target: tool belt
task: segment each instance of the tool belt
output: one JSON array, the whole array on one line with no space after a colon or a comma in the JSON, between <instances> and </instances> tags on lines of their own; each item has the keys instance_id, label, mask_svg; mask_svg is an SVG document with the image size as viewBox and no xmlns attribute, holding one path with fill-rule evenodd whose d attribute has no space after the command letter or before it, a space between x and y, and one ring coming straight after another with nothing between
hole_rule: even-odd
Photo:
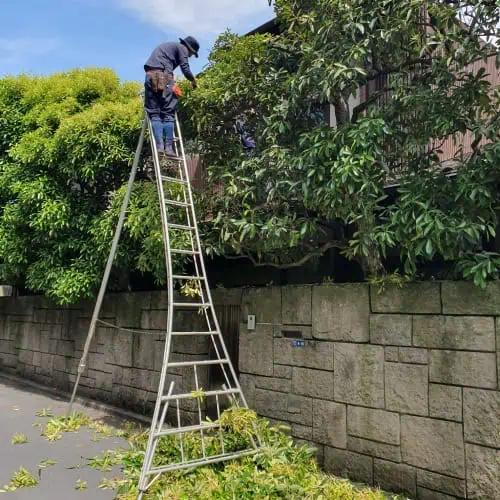
<instances>
[{"instance_id":1,"label":"tool belt","mask_svg":"<svg viewBox=\"0 0 500 500\"><path fill-rule=\"evenodd\" d=\"M167 74L162 71L158 70L150 70L145 73L151 78L151 85L153 92L164 92L168 85L167 80L173 80L174 76L171 72Z\"/></svg>"}]
</instances>

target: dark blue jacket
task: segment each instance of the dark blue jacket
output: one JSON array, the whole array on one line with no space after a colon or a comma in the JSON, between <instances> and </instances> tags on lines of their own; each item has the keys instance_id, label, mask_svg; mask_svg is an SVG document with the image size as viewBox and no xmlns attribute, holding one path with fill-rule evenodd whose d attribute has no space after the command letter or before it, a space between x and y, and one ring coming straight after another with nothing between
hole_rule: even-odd
<instances>
[{"instance_id":1,"label":"dark blue jacket","mask_svg":"<svg viewBox=\"0 0 500 500\"><path fill-rule=\"evenodd\" d=\"M249 149L253 149L257 146L255 141L246 127L242 121L237 120L234 126L234 131L240 135L240 139L242 144L244 148Z\"/></svg>"},{"instance_id":2,"label":"dark blue jacket","mask_svg":"<svg viewBox=\"0 0 500 500\"><path fill-rule=\"evenodd\" d=\"M188 80L193 81L195 78L190 68L188 56L189 56L188 48L180 43L172 42L167 42L156 47L147 61L144 66L145 71L154 70L160 70L169 73L173 73L176 68L180 66L183 74Z\"/></svg>"}]
</instances>

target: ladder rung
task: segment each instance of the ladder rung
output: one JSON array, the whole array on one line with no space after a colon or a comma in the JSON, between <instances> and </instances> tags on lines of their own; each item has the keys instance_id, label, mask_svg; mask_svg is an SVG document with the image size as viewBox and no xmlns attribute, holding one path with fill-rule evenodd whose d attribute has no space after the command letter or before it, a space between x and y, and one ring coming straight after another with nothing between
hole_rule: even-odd
<instances>
[{"instance_id":1,"label":"ladder rung","mask_svg":"<svg viewBox=\"0 0 500 500\"><path fill-rule=\"evenodd\" d=\"M206 278L202 276L198 276L180 275L172 275L173 280L174 279L185 280L206 280Z\"/></svg>"},{"instance_id":2,"label":"ladder rung","mask_svg":"<svg viewBox=\"0 0 500 500\"><path fill-rule=\"evenodd\" d=\"M160 160L161 161L171 161L182 162L183 160L183 158L178 156L175 156L163 155Z\"/></svg>"},{"instance_id":3,"label":"ladder rung","mask_svg":"<svg viewBox=\"0 0 500 500\"><path fill-rule=\"evenodd\" d=\"M211 463L216 463L235 459L256 454L258 450L256 449L247 449L247 450L236 452L232 452L214 456L207 457L202 459L192 460L164 466L154 467L144 473L148 476L155 475L171 471L194 468L198 466L205 466Z\"/></svg>"},{"instance_id":4,"label":"ladder rung","mask_svg":"<svg viewBox=\"0 0 500 500\"><path fill-rule=\"evenodd\" d=\"M195 255L199 255L200 253L199 251L195 250L196 251L191 250L175 249L170 249L170 252L173 254Z\"/></svg>"},{"instance_id":5,"label":"ladder rung","mask_svg":"<svg viewBox=\"0 0 500 500\"><path fill-rule=\"evenodd\" d=\"M173 303L173 306L176 307L199 308L197 307L210 307L211 304L209 303Z\"/></svg>"},{"instance_id":6,"label":"ladder rung","mask_svg":"<svg viewBox=\"0 0 500 500\"><path fill-rule=\"evenodd\" d=\"M188 367L201 366L207 366L221 364L228 364L229 360L225 358L217 360L206 360L192 361L178 362L168 363L168 368Z\"/></svg>"},{"instance_id":7,"label":"ladder rung","mask_svg":"<svg viewBox=\"0 0 500 500\"><path fill-rule=\"evenodd\" d=\"M221 333L218 331L214 331L198 332L191 331L187 332L172 332L171 336L194 336L201 335L199 336L206 335L218 335Z\"/></svg>"},{"instance_id":8,"label":"ladder rung","mask_svg":"<svg viewBox=\"0 0 500 500\"><path fill-rule=\"evenodd\" d=\"M189 203L180 201L166 199L165 202L168 205L182 207L189 207L190 205Z\"/></svg>"},{"instance_id":9,"label":"ladder rung","mask_svg":"<svg viewBox=\"0 0 500 500\"><path fill-rule=\"evenodd\" d=\"M189 230L195 230L195 227L191 226L177 224L167 223L167 227L172 229Z\"/></svg>"},{"instance_id":10,"label":"ladder rung","mask_svg":"<svg viewBox=\"0 0 500 500\"><path fill-rule=\"evenodd\" d=\"M162 177L162 181L176 183L187 185L188 183L188 181L173 177L163 176L162 174L161 179Z\"/></svg>"},{"instance_id":11,"label":"ladder rung","mask_svg":"<svg viewBox=\"0 0 500 500\"><path fill-rule=\"evenodd\" d=\"M229 389L225 390L219 390L209 391L203 392L203 397L209 397L219 395L237 394L240 393L240 389ZM161 398L163 402L168 401L173 401L183 399L193 399L197 398L191 393L185 393L183 394L179 394L175 395L175 394L164 396Z\"/></svg>"},{"instance_id":12,"label":"ladder rung","mask_svg":"<svg viewBox=\"0 0 500 500\"><path fill-rule=\"evenodd\" d=\"M190 426L184 426L180 428L169 428L159 432L155 433L154 436L156 438L174 434L183 434L183 433L216 428L220 428L220 424L210 423L201 424Z\"/></svg>"}]
</instances>

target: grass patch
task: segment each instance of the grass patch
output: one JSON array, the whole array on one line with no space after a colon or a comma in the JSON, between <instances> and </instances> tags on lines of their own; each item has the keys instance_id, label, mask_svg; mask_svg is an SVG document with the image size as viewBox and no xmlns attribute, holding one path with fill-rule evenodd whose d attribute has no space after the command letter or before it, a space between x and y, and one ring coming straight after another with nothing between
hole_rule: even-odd
<instances>
[{"instance_id":1,"label":"grass patch","mask_svg":"<svg viewBox=\"0 0 500 500\"><path fill-rule=\"evenodd\" d=\"M62 434L68 432L77 432L83 426L88 426L92 422L91 418L79 412L77 412L68 417L64 417L52 418L42 430L41 435L46 437L48 441L54 442L62 438Z\"/></svg>"},{"instance_id":2,"label":"grass patch","mask_svg":"<svg viewBox=\"0 0 500 500\"><path fill-rule=\"evenodd\" d=\"M5 485L3 491L14 491L18 489L25 488L29 488L34 487L38 485L38 481L31 473L21 466L12 476L8 485Z\"/></svg>"},{"instance_id":3,"label":"grass patch","mask_svg":"<svg viewBox=\"0 0 500 500\"><path fill-rule=\"evenodd\" d=\"M81 491L87 489L87 482L80 479L79 478L75 484L74 488Z\"/></svg>"},{"instance_id":4,"label":"grass patch","mask_svg":"<svg viewBox=\"0 0 500 500\"><path fill-rule=\"evenodd\" d=\"M54 414L51 408L44 408L38 411L37 411L35 415L39 417L51 418L54 417Z\"/></svg>"},{"instance_id":5,"label":"grass patch","mask_svg":"<svg viewBox=\"0 0 500 500\"><path fill-rule=\"evenodd\" d=\"M224 447L226 451L236 451L246 449L257 435L261 436L266 445L258 455L243 458L234 461L209 465L191 470L178 471L162 475L144 496L144 500L253 500L258 498L297 500L381 500L402 498L378 490L356 485L349 481L337 478L321 472L314 457L315 450L308 447L297 447L285 432L285 427L272 427L267 420L258 418L252 410L232 409L223 413L220 422L224 429ZM94 469L105 465L108 471L112 465L122 464L123 478L102 479L99 488L116 490L118 500L135 500L138 492L138 483L148 436L147 432L130 432L127 436L130 446L128 450L107 451L99 460L93 459ZM153 465L164 465L181 460L177 436L168 436L160 439ZM184 437L184 453L190 459L202 456L200 434L193 433ZM205 430L205 446L208 455L221 453L221 442L218 434Z\"/></svg>"},{"instance_id":6,"label":"grass patch","mask_svg":"<svg viewBox=\"0 0 500 500\"><path fill-rule=\"evenodd\" d=\"M21 433L16 433L12 436L11 443L12 445L23 444L27 443L28 441L28 439L26 435Z\"/></svg>"}]
</instances>

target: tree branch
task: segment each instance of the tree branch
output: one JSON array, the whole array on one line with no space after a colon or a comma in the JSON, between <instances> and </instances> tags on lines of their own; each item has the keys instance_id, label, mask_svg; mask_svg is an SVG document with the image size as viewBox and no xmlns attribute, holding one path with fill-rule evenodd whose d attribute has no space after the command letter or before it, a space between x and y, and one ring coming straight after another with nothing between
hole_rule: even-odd
<instances>
[{"instance_id":1,"label":"tree branch","mask_svg":"<svg viewBox=\"0 0 500 500\"><path fill-rule=\"evenodd\" d=\"M373 94L366 100L360 104L354 107L351 121L354 123L357 121L359 114L365 110L379 98L388 92L395 90L393 87L387 87Z\"/></svg>"},{"instance_id":2,"label":"tree branch","mask_svg":"<svg viewBox=\"0 0 500 500\"><path fill-rule=\"evenodd\" d=\"M311 259L315 257L319 257L323 255L326 251L332 248L343 248L344 245L338 241L330 241L323 245L318 250L307 255L303 257L299 260L295 262L288 264L280 264L263 262L259 262L253 257L249 254L246 254L234 256L224 256L229 260L233 260L246 259L250 260L255 267L271 267L279 269L284 269L297 268L302 266Z\"/></svg>"}]
</instances>

